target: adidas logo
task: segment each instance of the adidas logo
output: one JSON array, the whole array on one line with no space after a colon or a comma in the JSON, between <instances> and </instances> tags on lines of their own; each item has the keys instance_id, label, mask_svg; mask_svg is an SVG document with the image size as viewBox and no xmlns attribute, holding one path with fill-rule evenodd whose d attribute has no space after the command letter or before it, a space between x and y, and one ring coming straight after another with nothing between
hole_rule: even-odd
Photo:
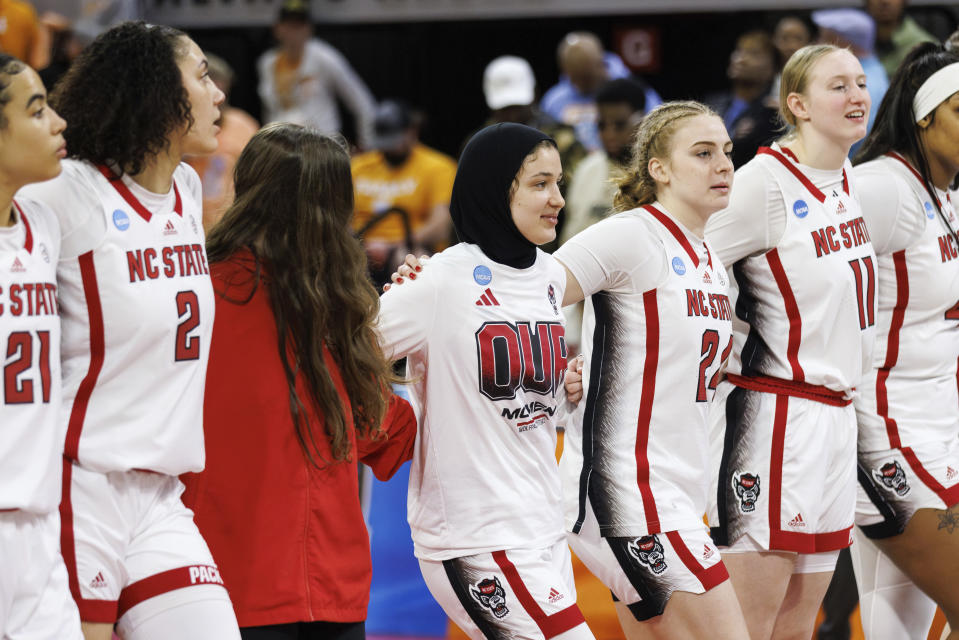
<instances>
[{"instance_id":1,"label":"adidas logo","mask_svg":"<svg viewBox=\"0 0 959 640\"><path fill-rule=\"evenodd\" d=\"M840 201L837 207L836 211L837 215L841 215L846 213L846 208L842 202Z\"/></svg>"},{"instance_id":2,"label":"adidas logo","mask_svg":"<svg viewBox=\"0 0 959 640\"><path fill-rule=\"evenodd\" d=\"M24 266L17 256L15 258L11 267L11 272L15 272L15 273L27 271Z\"/></svg>"},{"instance_id":3,"label":"adidas logo","mask_svg":"<svg viewBox=\"0 0 959 640\"><path fill-rule=\"evenodd\" d=\"M476 302L476 306L500 306L500 304L493 294L490 288L487 288L484 293Z\"/></svg>"},{"instance_id":4,"label":"adidas logo","mask_svg":"<svg viewBox=\"0 0 959 640\"><path fill-rule=\"evenodd\" d=\"M714 552L708 545L704 545L704 548L703 559L707 559L711 557L714 553Z\"/></svg>"},{"instance_id":5,"label":"adidas logo","mask_svg":"<svg viewBox=\"0 0 959 640\"><path fill-rule=\"evenodd\" d=\"M166 225L165 223L163 234L166 235L173 235L177 234L177 231L171 220L167 220Z\"/></svg>"},{"instance_id":6,"label":"adidas logo","mask_svg":"<svg viewBox=\"0 0 959 640\"><path fill-rule=\"evenodd\" d=\"M96 576L90 583L90 588L95 589L107 588L107 583L101 572L98 572Z\"/></svg>"},{"instance_id":7,"label":"adidas logo","mask_svg":"<svg viewBox=\"0 0 959 640\"><path fill-rule=\"evenodd\" d=\"M703 282L707 284L711 284L712 280L708 272L704 272L703 277Z\"/></svg>"},{"instance_id":8,"label":"adidas logo","mask_svg":"<svg viewBox=\"0 0 959 640\"><path fill-rule=\"evenodd\" d=\"M558 592L555 588L551 588L549 593L548 600L550 603L554 603L564 598L564 594Z\"/></svg>"},{"instance_id":9,"label":"adidas logo","mask_svg":"<svg viewBox=\"0 0 959 640\"><path fill-rule=\"evenodd\" d=\"M957 475L957 471L953 468L951 466L947 466L947 470L946 477L947 480L953 480Z\"/></svg>"},{"instance_id":10,"label":"adidas logo","mask_svg":"<svg viewBox=\"0 0 959 640\"><path fill-rule=\"evenodd\" d=\"M802 513L798 513L788 524L792 527L804 527L806 526L801 514Z\"/></svg>"}]
</instances>

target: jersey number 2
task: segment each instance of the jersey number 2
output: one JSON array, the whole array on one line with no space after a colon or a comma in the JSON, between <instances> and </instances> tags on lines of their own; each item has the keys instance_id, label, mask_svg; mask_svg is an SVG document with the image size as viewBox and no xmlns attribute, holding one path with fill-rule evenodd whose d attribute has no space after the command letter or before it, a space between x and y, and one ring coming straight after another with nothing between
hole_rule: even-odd
<instances>
[{"instance_id":1,"label":"jersey number 2","mask_svg":"<svg viewBox=\"0 0 959 640\"><path fill-rule=\"evenodd\" d=\"M175 361L196 360L200 358L200 337L189 335L200 324L200 312L198 299L196 293L191 290L177 292L176 298L177 312L180 321L177 328L175 350Z\"/></svg>"},{"instance_id":2,"label":"jersey number 2","mask_svg":"<svg viewBox=\"0 0 959 640\"><path fill-rule=\"evenodd\" d=\"M722 365L729 356L733 342L731 336L720 357L720 365L711 377L707 385L706 376L709 368L713 363L719 350L719 333L712 329L707 329L702 336L702 359L700 363L696 398L696 402L707 402L707 390L716 390Z\"/></svg>"},{"instance_id":3,"label":"jersey number 2","mask_svg":"<svg viewBox=\"0 0 959 640\"><path fill-rule=\"evenodd\" d=\"M35 381L21 376L32 367L33 361L34 338L28 330L10 333L7 343L3 371L4 400L5 404L32 404L35 399ZM37 331L36 335L39 343L39 374L40 392L43 403L49 403L51 391L50 352L50 331Z\"/></svg>"}]
</instances>

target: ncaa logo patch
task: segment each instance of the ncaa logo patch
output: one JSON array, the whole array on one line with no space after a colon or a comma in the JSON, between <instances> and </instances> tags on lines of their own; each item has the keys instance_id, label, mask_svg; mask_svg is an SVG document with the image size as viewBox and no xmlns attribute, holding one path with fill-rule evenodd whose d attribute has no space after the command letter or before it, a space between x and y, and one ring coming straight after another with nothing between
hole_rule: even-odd
<instances>
[{"instance_id":1,"label":"ncaa logo patch","mask_svg":"<svg viewBox=\"0 0 959 640\"><path fill-rule=\"evenodd\" d=\"M129 228L130 222L129 216L121 209L118 209L113 212L112 218L114 226L120 231L124 231Z\"/></svg>"},{"instance_id":2,"label":"ncaa logo patch","mask_svg":"<svg viewBox=\"0 0 959 640\"><path fill-rule=\"evenodd\" d=\"M933 205L929 201L924 202L924 206L926 213L928 219L932 220L935 216Z\"/></svg>"},{"instance_id":3,"label":"ncaa logo patch","mask_svg":"<svg viewBox=\"0 0 959 640\"><path fill-rule=\"evenodd\" d=\"M681 276L685 274L686 270L685 264L681 258L677 256L673 258L671 263L673 269L676 274Z\"/></svg>"},{"instance_id":4,"label":"ncaa logo patch","mask_svg":"<svg viewBox=\"0 0 959 640\"><path fill-rule=\"evenodd\" d=\"M491 270L486 265L479 265L474 268L473 273L473 278L476 283L483 286L487 285L491 282L492 276Z\"/></svg>"},{"instance_id":5,"label":"ncaa logo patch","mask_svg":"<svg viewBox=\"0 0 959 640\"><path fill-rule=\"evenodd\" d=\"M809 208L807 203L801 199L794 202L793 207L793 211L796 216L801 219L807 216L809 212Z\"/></svg>"}]
</instances>

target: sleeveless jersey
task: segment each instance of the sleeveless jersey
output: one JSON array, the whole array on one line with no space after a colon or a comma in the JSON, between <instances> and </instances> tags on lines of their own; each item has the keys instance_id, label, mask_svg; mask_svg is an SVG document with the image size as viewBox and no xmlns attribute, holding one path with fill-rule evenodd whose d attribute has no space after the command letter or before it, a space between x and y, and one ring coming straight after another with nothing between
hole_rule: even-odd
<instances>
[{"instance_id":1,"label":"sleeveless jersey","mask_svg":"<svg viewBox=\"0 0 959 640\"><path fill-rule=\"evenodd\" d=\"M461 243L433 257L416 281L394 287L382 296L379 322L384 352L393 359L406 356L415 398L422 406L409 483L408 511L416 557L436 561L502 549L546 547L564 537L559 476L555 455L556 439L554 416L563 387L567 358L563 319L559 309L565 287L565 271L552 257L538 250L534 266L520 270L493 262L476 245Z\"/></svg>"},{"instance_id":2,"label":"sleeveless jersey","mask_svg":"<svg viewBox=\"0 0 959 640\"><path fill-rule=\"evenodd\" d=\"M726 270L705 242L683 228L657 204L626 212L597 223L573 238L557 251L556 258L569 268L587 295L583 337L585 398L567 428L561 465L568 528L577 534L591 507L603 537L637 536L701 527L707 499L708 439L707 409L718 382L720 371L732 347L731 308ZM657 256L666 270L643 268L629 274L642 255ZM597 278L590 270L610 275Z\"/></svg>"},{"instance_id":3,"label":"sleeveless jersey","mask_svg":"<svg viewBox=\"0 0 959 640\"><path fill-rule=\"evenodd\" d=\"M878 256L879 273L877 339L872 368L868 372L855 401L859 423L859 448L863 451L876 451L956 438L959 433L959 309L959 251L953 235L959 227L952 197L941 190L932 196L923 185L918 174L900 155L889 155L856 167L857 181L866 189L874 181L895 182L901 206L908 214L925 218L925 231L906 248ZM934 197L938 199L946 220L936 212Z\"/></svg>"},{"instance_id":4,"label":"sleeveless jersey","mask_svg":"<svg viewBox=\"0 0 959 640\"><path fill-rule=\"evenodd\" d=\"M19 509L41 514L55 510L59 502L63 436L59 420L61 396L60 361L60 322L57 298L56 269L60 244L60 232L55 215L39 203L18 197L14 202L15 225L0 230L0 385L0 510Z\"/></svg>"},{"instance_id":5,"label":"sleeveless jersey","mask_svg":"<svg viewBox=\"0 0 959 640\"><path fill-rule=\"evenodd\" d=\"M60 179L77 179L76 172L85 174L86 182L94 184L106 232L98 246L76 258L64 258L58 267L63 324L63 375L66 433L65 455L89 469L104 472L143 469L171 475L202 470L204 459L202 425L204 384L214 313L214 301L205 251L199 179L187 180L188 165L181 164L174 174L174 202L172 210L149 211L130 190L128 183L105 168L77 162L74 171Z\"/></svg>"},{"instance_id":6,"label":"sleeveless jersey","mask_svg":"<svg viewBox=\"0 0 959 640\"><path fill-rule=\"evenodd\" d=\"M728 372L746 376L766 376L827 387L835 391L847 391L859 385L864 371L871 367L877 305L876 258L858 200L849 184L850 162L845 162L843 184L824 192L810 181L787 151L764 147L741 171L764 171L777 186L786 206L786 227L778 245L763 254L738 261L732 268L738 289L733 350Z\"/></svg>"}]
</instances>

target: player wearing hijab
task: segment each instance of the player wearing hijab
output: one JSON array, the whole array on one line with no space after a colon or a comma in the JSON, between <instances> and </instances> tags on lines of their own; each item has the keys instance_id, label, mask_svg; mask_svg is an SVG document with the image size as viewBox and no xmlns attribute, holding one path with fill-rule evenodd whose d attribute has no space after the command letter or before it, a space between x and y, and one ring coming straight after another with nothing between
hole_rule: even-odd
<instances>
[{"instance_id":1,"label":"player wearing hijab","mask_svg":"<svg viewBox=\"0 0 959 640\"><path fill-rule=\"evenodd\" d=\"M855 404L859 421L859 497L856 517L858 542L852 550L860 593L862 621L867 639L925 638L938 603L953 629L959 628L959 593L953 585L959 570L959 452L959 373L959 248L955 196L950 187L959 171L959 57L929 42L914 49L900 67L878 112L877 123L857 156L855 173L866 220L878 255L878 292L877 341L872 368L859 388Z\"/></svg>"},{"instance_id":2,"label":"player wearing hijab","mask_svg":"<svg viewBox=\"0 0 959 640\"><path fill-rule=\"evenodd\" d=\"M14 194L25 184L51 179L60 172L60 158L65 155L64 121L46 102L46 93L36 72L11 56L0 53L0 352L3 356L0 383L0 423L4 432L0 442L0 579L0 638L80 640L81 636L78 612L69 592L66 569L59 550L57 507L60 499L61 456L63 437L58 415L61 396L60 356L60 323L55 274L60 244L60 232L55 215L40 203Z\"/></svg>"},{"instance_id":3,"label":"player wearing hijab","mask_svg":"<svg viewBox=\"0 0 959 640\"><path fill-rule=\"evenodd\" d=\"M850 52L825 45L801 48L784 67L781 85L781 114L792 130L778 143L761 151L739 171L729 207L711 218L705 232L723 263L732 266L736 289L733 350L727 373L711 408L713 481L709 521L741 603L753 640L809 637L840 548L850 545L856 494L855 466L856 420L851 395L871 365L876 316L876 261L853 184L847 156L851 145L865 135L870 102L861 65Z\"/></svg>"},{"instance_id":4,"label":"player wearing hijab","mask_svg":"<svg viewBox=\"0 0 959 640\"><path fill-rule=\"evenodd\" d=\"M554 415L560 401L567 356L560 305L565 285L564 269L536 246L554 239L558 213L564 203L558 185L562 171L556 144L542 133L522 125L507 123L484 128L471 139L462 153L452 193L451 212L460 243L435 256L416 284L392 288L381 299L380 327L384 351L395 358L406 356L417 399L423 406L411 471L408 513L415 549L427 586L451 618L473 638L592 639L577 604L563 525L560 481L555 456L556 437Z\"/></svg>"},{"instance_id":5,"label":"player wearing hijab","mask_svg":"<svg viewBox=\"0 0 959 640\"><path fill-rule=\"evenodd\" d=\"M614 593L619 618L627 638L745 638L747 628L720 555L703 522L709 484L707 409L733 341L727 273L702 235L707 218L727 205L732 181L731 142L721 119L709 108L694 102L671 102L655 108L640 123L630 165L614 202L620 213L598 223L570 239L554 255L567 268L566 304L587 297L583 334L586 398L568 423L561 466L570 545L576 554Z\"/></svg>"},{"instance_id":6,"label":"player wearing hijab","mask_svg":"<svg viewBox=\"0 0 959 640\"><path fill-rule=\"evenodd\" d=\"M73 125L66 133L70 157L58 179L32 187L29 194L51 207L59 219L63 237L57 275L63 327L63 428L66 433L60 543L87 640L109 640L115 626L124 639L165 638L214 640L239 639L239 631L226 589L208 549L180 497L183 487L176 476L203 468L202 400L214 305L204 245L199 177L180 157L215 151L219 107L224 97L209 78L201 49L187 36L176 29L139 23L124 23L102 34L77 57L50 100Z\"/></svg>"}]
</instances>

